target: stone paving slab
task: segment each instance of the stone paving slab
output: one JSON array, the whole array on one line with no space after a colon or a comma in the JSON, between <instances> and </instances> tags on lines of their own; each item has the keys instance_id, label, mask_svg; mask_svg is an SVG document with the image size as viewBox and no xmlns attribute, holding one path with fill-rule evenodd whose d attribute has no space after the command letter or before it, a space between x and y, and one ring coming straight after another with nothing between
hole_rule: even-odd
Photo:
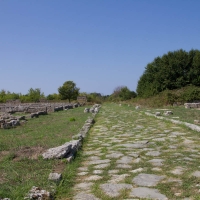
<instances>
[{"instance_id":1,"label":"stone paving slab","mask_svg":"<svg viewBox=\"0 0 200 200\"><path fill-rule=\"evenodd\" d=\"M133 179L133 181L136 185L143 186L156 186L159 181L160 181L165 178L163 177L165 176L160 176L152 174L146 174L142 173L140 174Z\"/></svg>"},{"instance_id":2,"label":"stone paving slab","mask_svg":"<svg viewBox=\"0 0 200 200\"><path fill-rule=\"evenodd\" d=\"M200 186L199 182L200 174L200 136L181 126L153 117L146 116L143 112L130 107L120 106L113 104L108 105L103 105L97 116L95 125L90 131L87 142L83 147L83 161L78 169L74 187L74 200L108 200L112 199L121 200L149 199L158 200L190 199L191 200L200 199Z\"/></svg>"},{"instance_id":3,"label":"stone paving slab","mask_svg":"<svg viewBox=\"0 0 200 200\"><path fill-rule=\"evenodd\" d=\"M92 194L88 194L84 192L81 192L79 193L72 199L77 200L99 200L101 199L97 198Z\"/></svg>"},{"instance_id":4,"label":"stone paving slab","mask_svg":"<svg viewBox=\"0 0 200 200\"><path fill-rule=\"evenodd\" d=\"M133 189L132 185L128 184L113 184L107 183L109 184L105 183L107 184L103 184L99 187L105 192L105 194L111 197L116 197L120 195L120 191L124 189Z\"/></svg>"},{"instance_id":5,"label":"stone paving slab","mask_svg":"<svg viewBox=\"0 0 200 200\"><path fill-rule=\"evenodd\" d=\"M139 188L135 188L131 191L130 196L133 197L147 198L149 199L164 200L168 200L168 198L164 195L160 193L157 189L155 189L144 187L137 187Z\"/></svg>"}]
</instances>

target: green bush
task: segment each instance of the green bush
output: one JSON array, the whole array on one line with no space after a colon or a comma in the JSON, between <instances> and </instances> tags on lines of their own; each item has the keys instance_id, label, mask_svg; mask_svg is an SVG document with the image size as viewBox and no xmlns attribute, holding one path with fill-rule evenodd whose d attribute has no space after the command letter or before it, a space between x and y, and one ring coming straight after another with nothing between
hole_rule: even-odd
<instances>
[{"instance_id":1,"label":"green bush","mask_svg":"<svg viewBox=\"0 0 200 200\"><path fill-rule=\"evenodd\" d=\"M70 118L69 121L76 121L74 117L72 118Z\"/></svg>"}]
</instances>

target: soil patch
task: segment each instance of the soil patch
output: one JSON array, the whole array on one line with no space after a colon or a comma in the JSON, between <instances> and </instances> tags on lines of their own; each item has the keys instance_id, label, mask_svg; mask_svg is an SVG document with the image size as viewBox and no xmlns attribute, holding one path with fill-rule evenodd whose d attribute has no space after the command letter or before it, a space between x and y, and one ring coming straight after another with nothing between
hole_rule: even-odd
<instances>
[{"instance_id":1,"label":"soil patch","mask_svg":"<svg viewBox=\"0 0 200 200\"><path fill-rule=\"evenodd\" d=\"M40 147L23 147L15 151L15 156L14 161L16 161L20 160L24 158L35 159L35 160L39 158L37 157L42 154L45 150L44 148L39 146Z\"/></svg>"}]
</instances>

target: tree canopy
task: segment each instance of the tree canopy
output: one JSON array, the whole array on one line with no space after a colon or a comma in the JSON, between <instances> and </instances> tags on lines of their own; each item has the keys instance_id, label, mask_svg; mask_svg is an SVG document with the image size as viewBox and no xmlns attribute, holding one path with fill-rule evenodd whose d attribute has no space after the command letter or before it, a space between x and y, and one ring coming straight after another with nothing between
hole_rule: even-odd
<instances>
[{"instance_id":1,"label":"tree canopy","mask_svg":"<svg viewBox=\"0 0 200 200\"><path fill-rule=\"evenodd\" d=\"M22 102L38 102L41 98L45 98L44 93L40 91L42 90L38 88L35 89L31 88L30 88L27 94L24 95L20 93L14 93L14 92L12 93L8 91L2 90L0 92L0 102L2 103L7 101L8 100L14 100L18 99Z\"/></svg>"},{"instance_id":2,"label":"tree canopy","mask_svg":"<svg viewBox=\"0 0 200 200\"><path fill-rule=\"evenodd\" d=\"M134 91L130 91L128 87L126 86L119 86L115 88L113 94L108 98L111 100L123 100L121 101L127 100L133 98L135 98L137 96L135 92Z\"/></svg>"},{"instance_id":3,"label":"tree canopy","mask_svg":"<svg viewBox=\"0 0 200 200\"><path fill-rule=\"evenodd\" d=\"M62 86L58 88L58 91L62 100L64 100L68 99L69 101L69 103L72 99L76 99L79 93L79 88L77 88L75 83L72 81L66 81Z\"/></svg>"},{"instance_id":4,"label":"tree canopy","mask_svg":"<svg viewBox=\"0 0 200 200\"><path fill-rule=\"evenodd\" d=\"M165 54L161 57L155 58L153 62L152 62L147 65L143 74L140 78L138 82L137 88L137 92L138 96L143 97L147 97L152 96L160 92L168 89L169 90L178 89L188 85L200 86L200 50L192 50L187 52L181 49L176 51Z\"/></svg>"},{"instance_id":5,"label":"tree canopy","mask_svg":"<svg viewBox=\"0 0 200 200\"><path fill-rule=\"evenodd\" d=\"M27 95L28 96L28 100L32 102L37 102L41 99L39 98L44 98L45 97L43 91L42 93L40 88L35 88L37 89L30 88Z\"/></svg>"}]
</instances>

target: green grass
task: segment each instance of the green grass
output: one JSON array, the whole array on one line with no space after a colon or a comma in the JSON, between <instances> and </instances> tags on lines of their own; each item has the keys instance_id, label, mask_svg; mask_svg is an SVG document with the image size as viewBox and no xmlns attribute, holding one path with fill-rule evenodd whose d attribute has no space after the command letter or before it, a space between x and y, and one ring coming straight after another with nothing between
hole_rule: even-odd
<instances>
[{"instance_id":1,"label":"green grass","mask_svg":"<svg viewBox=\"0 0 200 200\"><path fill-rule=\"evenodd\" d=\"M57 146L62 144L70 140L72 136L78 132L83 125L85 121L91 114L85 113L83 111L83 106L75 109L71 109L67 111L63 111L51 113L47 115L42 115L37 118L29 119L27 123L23 125L16 128L10 129L0 129L0 151L2 151L29 146L29 147L36 146L41 146L47 148ZM73 123L68 119L77 119Z\"/></svg>"},{"instance_id":2,"label":"green grass","mask_svg":"<svg viewBox=\"0 0 200 200\"><path fill-rule=\"evenodd\" d=\"M171 106L167 106L169 107L164 107L160 109L151 109L153 108L147 109L142 109L143 111L150 110L151 113L160 112L162 112L161 113L163 117L172 119L177 120L194 124L194 120L200 120L200 110L194 109L195 108L187 109L183 106L177 106L173 107ZM166 109L172 111L173 113L173 115L166 116L162 114L166 111L161 109ZM200 124L199 125L200 127Z\"/></svg>"},{"instance_id":3,"label":"green grass","mask_svg":"<svg viewBox=\"0 0 200 200\"><path fill-rule=\"evenodd\" d=\"M66 164L66 160L42 160L41 154L48 148L59 146L68 141L72 140L72 136L78 133L84 124L84 123L91 114L83 112L84 108L79 106L79 108L52 113L44 116L39 116L39 118L29 119L26 124L12 129L0 129L0 197L5 197L17 200L22 200L33 186L38 186L51 192L57 186L48 180L49 173L54 172L60 172L64 169L64 177L66 177L68 182L73 174L73 169L79 159L71 164ZM62 182L59 187L58 195L62 189L62 185L67 183ZM70 121L71 118L76 120ZM70 170L70 174L66 172Z\"/></svg>"}]
</instances>

